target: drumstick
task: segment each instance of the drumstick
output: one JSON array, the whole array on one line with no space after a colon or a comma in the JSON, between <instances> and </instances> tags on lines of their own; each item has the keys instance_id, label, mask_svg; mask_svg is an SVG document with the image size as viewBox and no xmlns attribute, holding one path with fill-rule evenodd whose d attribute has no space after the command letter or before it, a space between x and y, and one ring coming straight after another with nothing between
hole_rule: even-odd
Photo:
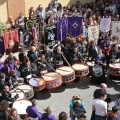
<instances>
[{"instance_id":1,"label":"drumstick","mask_svg":"<svg viewBox=\"0 0 120 120\"><path fill-rule=\"evenodd\" d=\"M69 71L58 68L58 70L69 72L71 71Z\"/></svg>"}]
</instances>

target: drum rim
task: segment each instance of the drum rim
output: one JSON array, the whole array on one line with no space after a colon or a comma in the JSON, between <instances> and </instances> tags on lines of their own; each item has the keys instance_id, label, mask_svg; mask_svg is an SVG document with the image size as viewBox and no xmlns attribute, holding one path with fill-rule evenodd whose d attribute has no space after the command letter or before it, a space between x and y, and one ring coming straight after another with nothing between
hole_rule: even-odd
<instances>
[{"instance_id":1,"label":"drum rim","mask_svg":"<svg viewBox=\"0 0 120 120\"><path fill-rule=\"evenodd\" d=\"M41 86L45 85L45 82L43 78L41 77L39 77L43 79L44 83L43 85L35 86L30 83L30 81L32 78L29 80L29 83L31 87L39 88ZM38 77L33 77L36 78L40 78Z\"/></svg>"},{"instance_id":2,"label":"drum rim","mask_svg":"<svg viewBox=\"0 0 120 120\"><path fill-rule=\"evenodd\" d=\"M59 73L61 76L68 76L76 72L75 71L75 70L71 67L67 66L60 66L62 67L58 67L56 70L60 68L67 67L71 68L72 69L73 69L73 72L65 75L63 75ZM57 73L58 73L58 72L57 71Z\"/></svg>"},{"instance_id":3,"label":"drum rim","mask_svg":"<svg viewBox=\"0 0 120 120\"><path fill-rule=\"evenodd\" d=\"M111 62L109 65L109 68L116 70L120 70L120 68L115 68L111 66L110 67ZM119 64L118 63L120 64L120 62L116 62L115 64Z\"/></svg>"},{"instance_id":4,"label":"drum rim","mask_svg":"<svg viewBox=\"0 0 120 120\"><path fill-rule=\"evenodd\" d=\"M56 74L59 74L59 77L58 77L53 80L51 80L47 81L49 80L45 81L45 80L43 76L47 74L48 73L57 73L55 72L48 72L46 73L41 76L45 82L46 83L48 81L49 83L49 81L54 81L60 79L58 78L62 78L62 75L58 73Z\"/></svg>"},{"instance_id":5,"label":"drum rim","mask_svg":"<svg viewBox=\"0 0 120 120\"><path fill-rule=\"evenodd\" d=\"M23 100L28 101L32 104L33 103L29 100L25 98L21 99L19 99L14 101L13 104L18 101ZM26 114L19 114L22 115L27 115L27 111Z\"/></svg>"},{"instance_id":6,"label":"drum rim","mask_svg":"<svg viewBox=\"0 0 120 120\"><path fill-rule=\"evenodd\" d=\"M81 71L89 69L89 67L87 63L85 63L79 62L81 63L76 63L72 65L72 67L75 71ZM81 69L79 70L75 70L77 69L73 68L73 65L77 65L75 64L83 64L87 66L87 68Z\"/></svg>"},{"instance_id":7,"label":"drum rim","mask_svg":"<svg viewBox=\"0 0 120 120\"><path fill-rule=\"evenodd\" d=\"M93 67L96 66L92 62L86 62L88 66ZM91 65L88 65L88 63L91 63ZM92 66L91 66L92 65Z\"/></svg>"}]
</instances>

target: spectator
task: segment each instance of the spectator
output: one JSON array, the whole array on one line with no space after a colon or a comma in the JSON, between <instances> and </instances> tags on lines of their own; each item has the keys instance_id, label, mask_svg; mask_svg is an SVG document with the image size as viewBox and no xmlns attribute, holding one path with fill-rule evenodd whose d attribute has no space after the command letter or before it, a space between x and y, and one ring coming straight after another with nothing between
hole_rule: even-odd
<instances>
[{"instance_id":1,"label":"spectator","mask_svg":"<svg viewBox=\"0 0 120 120\"><path fill-rule=\"evenodd\" d=\"M107 112L107 103L103 100L105 100L107 96L105 92L101 91L99 94L99 98L98 99L94 99L93 101L92 110L94 111L95 109L95 120L106 120Z\"/></svg>"},{"instance_id":2,"label":"spectator","mask_svg":"<svg viewBox=\"0 0 120 120\"><path fill-rule=\"evenodd\" d=\"M116 101L114 102L114 106L119 107L120 107L120 95L118 95L118 97ZM118 120L120 120L120 112L119 110L117 116Z\"/></svg>"},{"instance_id":3,"label":"spectator","mask_svg":"<svg viewBox=\"0 0 120 120\"><path fill-rule=\"evenodd\" d=\"M82 118L86 118L86 116L84 115L86 112L84 108L85 108L84 102L82 102L82 101L79 97L75 97L75 99L73 99L70 103L70 114L71 120L75 120L75 118L79 118L78 119ZM74 97L73 96L73 98L74 98Z\"/></svg>"},{"instance_id":4,"label":"spectator","mask_svg":"<svg viewBox=\"0 0 120 120\"><path fill-rule=\"evenodd\" d=\"M42 116L41 120L57 120L53 114L52 115L52 110L50 106L49 106L43 110L46 112L42 114Z\"/></svg>"},{"instance_id":5,"label":"spectator","mask_svg":"<svg viewBox=\"0 0 120 120\"><path fill-rule=\"evenodd\" d=\"M7 120L22 120L18 114L16 109L15 108L11 108L10 112L7 118Z\"/></svg>"},{"instance_id":6,"label":"spectator","mask_svg":"<svg viewBox=\"0 0 120 120\"><path fill-rule=\"evenodd\" d=\"M2 102L1 100L0 107L0 120L6 120L9 113L8 109L9 111L9 105L8 101L4 100Z\"/></svg>"},{"instance_id":7,"label":"spectator","mask_svg":"<svg viewBox=\"0 0 120 120\"><path fill-rule=\"evenodd\" d=\"M67 120L67 113L63 111L63 112L60 113L59 116L58 120Z\"/></svg>"},{"instance_id":8,"label":"spectator","mask_svg":"<svg viewBox=\"0 0 120 120\"><path fill-rule=\"evenodd\" d=\"M42 116L41 112L40 114L39 112L37 108L36 109L37 102L34 98L32 101L32 106L28 106L26 110L27 113L30 120L32 120L36 118L37 119L41 120Z\"/></svg>"},{"instance_id":9,"label":"spectator","mask_svg":"<svg viewBox=\"0 0 120 120\"><path fill-rule=\"evenodd\" d=\"M120 108L117 108L115 105L113 108L112 106L112 111L109 115L107 119L108 120L119 120L117 117L118 111Z\"/></svg>"}]
</instances>

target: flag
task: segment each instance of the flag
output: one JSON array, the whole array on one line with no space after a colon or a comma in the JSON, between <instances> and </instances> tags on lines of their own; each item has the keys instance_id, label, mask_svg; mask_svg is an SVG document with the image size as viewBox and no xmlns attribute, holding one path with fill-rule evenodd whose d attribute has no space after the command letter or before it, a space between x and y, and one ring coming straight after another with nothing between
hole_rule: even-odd
<instances>
[{"instance_id":1,"label":"flag","mask_svg":"<svg viewBox=\"0 0 120 120\"><path fill-rule=\"evenodd\" d=\"M57 38L57 26L58 25L54 24L50 26L46 26L45 31L45 39L44 44L47 45L48 45L48 47L52 49L52 47L56 44Z\"/></svg>"},{"instance_id":2,"label":"flag","mask_svg":"<svg viewBox=\"0 0 120 120\"><path fill-rule=\"evenodd\" d=\"M67 19L66 18L62 18L62 20L60 17L56 23L57 23L57 39L61 41L65 39L66 39L67 33Z\"/></svg>"},{"instance_id":3,"label":"flag","mask_svg":"<svg viewBox=\"0 0 120 120\"><path fill-rule=\"evenodd\" d=\"M68 17L68 34L73 37L75 37L79 36L82 32L82 27L83 17Z\"/></svg>"}]
</instances>

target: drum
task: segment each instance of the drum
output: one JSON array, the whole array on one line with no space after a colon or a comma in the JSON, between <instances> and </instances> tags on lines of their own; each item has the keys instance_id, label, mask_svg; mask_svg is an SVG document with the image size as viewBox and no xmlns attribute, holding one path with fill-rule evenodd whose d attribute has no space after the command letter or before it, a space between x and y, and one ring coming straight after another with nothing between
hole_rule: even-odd
<instances>
[{"instance_id":1,"label":"drum","mask_svg":"<svg viewBox=\"0 0 120 120\"><path fill-rule=\"evenodd\" d=\"M25 78L27 82L28 84L29 82L29 81L32 77L31 73L29 76L28 74Z\"/></svg>"},{"instance_id":2,"label":"drum","mask_svg":"<svg viewBox=\"0 0 120 120\"><path fill-rule=\"evenodd\" d=\"M34 91L39 91L45 88L45 80L44 82L43 78L31 78L29 82L29 83L33 88Z\"/></svg>"},{"instance_id":3,"label":"drum","mask_svg":"<svg viewBox=\"0 0 120 120\"><path fill-rule=\"evenodd\" d=\"M46 84L45 87L47 89L51 89L56 88L60 86L61 86L62 82L62 80L61 75L55 72L49 72L44 74L43 73L42 77L44 80Z\"/></svg>"},{"instance_id":4,"label":"drum","mask_svg":"<svg viewBox=\"0 0 120 120\"><path fill-rule=\"evenodd\" d=\"M93 71L92 72L94 65L92 62L87 62L87 64L89 67L89 75L92 75Z\"/></svg>"},{"instance_id":5,"label":"drum","mask_svg":"<svg viewBox=\"0 0 120 120\"><path fill-rule=\"evenodd\" d=\"M21 76L21 74L17 69L16 71L16 76L19 77Z\"/></svg>"},{"instance_id":6,"label":"drum","mask_svg":"<svg viewBox=\"0 0 120 120\"><path fill-rule=\"evenodd\" d=\"M47 73L47 70L43 70L45 71L40 71L40 73L41 75Z\"/></svg>"},{"instance_id":7,"label":"drum","mask_svg":"<svg viewBox=\"0 0 120 120\"><path fill-rule=\"evenodd\" d=\"M22 90L24 92L25 96L26 99L30 99L33 98L34 94L33 89L31 86L27 85L21 85L16 88L17 89Z\"/></svg>"},{"instance_id":8,"label":"drum","mask_svg":"<svg viewBox=\"0 0 120 120\"><path fill-rule=\"evenodd\" d=\"M89 73L89 68L87 64L83 63L75 63L77 64L73 64L72 66L75 71L76 78L77 77L83 77L88 75Z\"/></svg>"},{"instance_id":9,"label":"drum","mask_svg":"<svg viewBox=\"0 0 120 120\"><path fill-rule=\"evenodd\" d=\"M21 78L17 78L18 85L22 85L24 82L24 78L20 77Z\"/></svg>"},{"instance_id":10,"label":"drum","mask_svg":"<svg viewBox=\"0 0 120 120\"><path fill-rule=\"evenodd\" d=\"M14 89L10 91L10 92L12 96L13 99L16 95L17 93L19 96L20 97L16 100L25 98L25 95L23 91L19 89Z\"/></svg>"},{"instance_id":11,"label":"drum","mask_svg":"<svg viewBox=\"0 0 120 120\"><path fill-rule=\"evenodd\" d=\"M27 115L26 111L27 107L32 105L31 101L24 99L18 99L20 100L16 100L13 104L13 108L16 108L18 114L21 115Z\"/></svg>"},{"instance_id":12,"label":"drum","mask_svg":"<svg viewBox=\"0 0 120 120\"><path fill-rule=\"evenodd\" d=\"M97 77L102 76L103 73L102 66L98 65L95 65L93 68L93 75Z\"/></svg>"},{"instance_id":13,"label":"drum","mask_svg":"<svg viewBox=\"0 0 120 120\"><path fill-rule=\"evenodd\" d=\"M113 64L109 64L108 73L113 76L120 76L120 63L117 63Z\"/></svg>"},{"instance_id":14,"label":"drum","mask_svg":"<svg viewBox=\"0 0 120 120\"><path fill-rule=\"evenodd\" d=\"M74 69L70 68L72 67L66 66L62 66L64 67L60 67L56 69L56 73L57 71L60 75L61 73L62 78L62 82L65 83L71 82L74 81L75 77L75 73Z\"/></svg>"}]
</instances>

